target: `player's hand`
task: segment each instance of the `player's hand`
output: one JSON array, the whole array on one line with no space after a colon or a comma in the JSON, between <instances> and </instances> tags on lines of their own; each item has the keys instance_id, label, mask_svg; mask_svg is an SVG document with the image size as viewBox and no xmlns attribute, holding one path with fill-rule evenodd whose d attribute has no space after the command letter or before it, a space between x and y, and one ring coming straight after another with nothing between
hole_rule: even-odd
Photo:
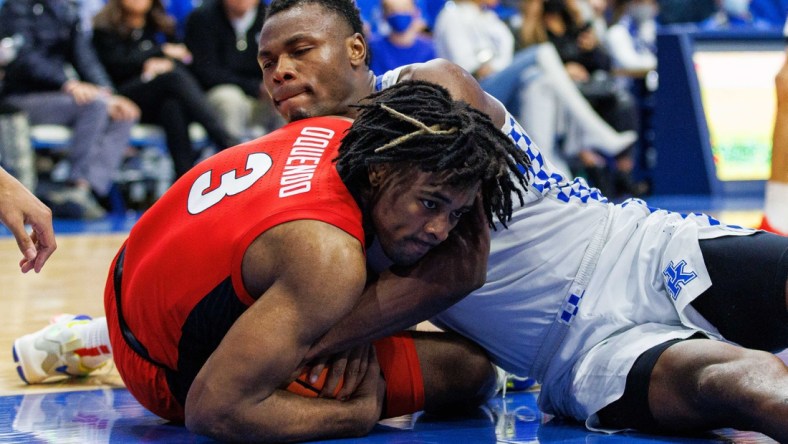
<instances>
[{"instance_id":1,"label":"player's hand","mask_svg":"<svg viewBox=\"0 0 788 444\"><path fill-rule=\"evenodd\" d=\"M324 384L319 397L334 397L333 394L336 393L336 398L342 400L347 399L357 388L368 369L369 355L375 347L367 344L337 354L327 358L322 358L314 363L310 371L310 381L315 382L326 366L330 367ZM337 393L336 391L340 383L342 384L341 390Z\"/></svg>"},{"instance_id":2,"label":"player's hand","mask_svg":"<svg viewBox=\"0 0 788 444\"><path fill-rule=\"evenodd\" d=\"M364 420L370 431L380 419L383 408L383 403L385 398L386 384L381 374L374 347L369 347L370 351L366 360L366 372L364 373L359 386L350 397L348 402L353 405L358 407L358 417Z\"/></svg>"},{"instance_id":3,"label":"player's hand","mask_svg":"<svg viewBox=\"0 0 788 444\"><path fill-rule=\"evenodd\" d=\"M38 274L47 260L56 249L56 243L52 223L52 211L47 207L18 181L5 171L0 169L0 221L12 232L23 255L19 263L20 269L24 273L34 269ZM25 224L29 224L33 229L29 235L25 229Z\"/></svg>"}]
</instances>

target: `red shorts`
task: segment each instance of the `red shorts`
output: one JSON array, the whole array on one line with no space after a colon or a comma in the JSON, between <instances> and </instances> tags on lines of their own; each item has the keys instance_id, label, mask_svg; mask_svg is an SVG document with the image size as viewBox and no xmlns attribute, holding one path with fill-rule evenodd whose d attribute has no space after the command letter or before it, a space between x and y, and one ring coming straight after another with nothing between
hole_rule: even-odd
<instances>
[{"instance_id":1,"label":"red shorts","mask_svg":"<svg viewBox=\"0 0 788 444\"><path fill-rule=\"evenodd\" d=\"M128 390L140 404L158 416L171 421L184 422L184 408L171 393L167 380L165 369L146 360L132 349L124 339L119 325L116 306L113 273L117 256L112 264L105 288L105 309L115 364ZM413 338L407 331L374 342L381 370L386 380L386 403L384 407L384 417L394 417L416 412L424 408L424 391L422 374Z\"/></svg>"}]
</instances>

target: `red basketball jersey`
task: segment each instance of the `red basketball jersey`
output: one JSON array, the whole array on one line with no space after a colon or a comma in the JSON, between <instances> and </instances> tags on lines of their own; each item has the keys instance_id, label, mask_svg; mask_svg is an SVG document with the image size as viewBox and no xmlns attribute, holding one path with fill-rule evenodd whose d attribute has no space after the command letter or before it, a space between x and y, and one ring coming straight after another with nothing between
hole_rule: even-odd
<instances>
[{"instance_id":1,"label":"red basketball jersey","mask_svg":"<svg viewBox=\"0 0 788 444\"><path fill-rule=\"evenodd\" d=\"M223 151L197 165L174 184L135 224L126 243L122 285L123 314L132 332L148 350L152 358L172 369L183 370L178 367L179 352L185 355L191 354L189 366L201 367L201 362L221 339L240 313L255 301L242 284L241 263L245 252L252 241L269 228L289 221L309 219L329 223L354 236L364 246L361 211L338 175L334 162L341 139L351 122L342 118L322 117L298 121L256 140Z\"/></svg>"}]
</instances>

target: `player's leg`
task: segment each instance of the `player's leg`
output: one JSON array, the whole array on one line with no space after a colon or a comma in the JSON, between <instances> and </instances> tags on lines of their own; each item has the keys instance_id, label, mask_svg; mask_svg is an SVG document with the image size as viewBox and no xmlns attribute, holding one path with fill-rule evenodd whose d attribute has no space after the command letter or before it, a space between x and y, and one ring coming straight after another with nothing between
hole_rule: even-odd
<instances>
[{"instance_id":1,"label":"player's leg","mask_svg":"<svg viewBox=\"0 0 788 444\"><path fill-rule=\"evenodd\" d=\"M751 350L721 342L709 340L689 340L680 342L668 348L658 360L651 375L648 397L650 409L657 423L669 431L701 430L725 427L762 432L781 442L788 442L788 367L777 357L767 352Z\"/></svg>"},{"instance_id":2,"label":"player's leg","mask_svg":"<svg viewBox=\"0 0 788 444\"><path fill-rule=\"evenodd\" d=\"M770 353L746 349L726 343L707 339L670 340L651 348L639 357L628 374L625 391L622 397L598 412L602 427L618 429L630 428L653 433L686 433L726 427L763 432L783 442L788 436L788 369L782 361Z\"/></svg>"},{"instance_id":3,"label":"player's leg","mask_svg":"<svg viewBox=\"0 0 788 444\"><path fill-rule=\"evenodd\" d=\"M788 238L764 232L760 232L749 236L728 236L700 241L700 247L713 285L690 304L728 340L748 348L776 352L788 347Z\"/></svg>"},{"instance_id":4,"label":"player's leg","mask_svg":"<svg viewBox=\"0 0 788 444\"><path fill-rule=\"evenodd\" d=\"M422 372L424 391L424 410L433 413L443 413L474 409L490 399L498 389L498 374L483 348L455 333L443 332L412 332Z\"/></svg>"},{"instance_id":5,"label":"player's leg","mask_svg":"<svg viewBox=\"0 0 788 444\"><path fill-rule=\"evenodd\" d=\"M386 382L386 401L382 417L394 417L423 410L432 413L448 413L474 409L489 399L497 390L497 372L484 351L477 345L454 333L409 331L378 340L374 343L381 370Z\"/></svg>"}]
</instances>

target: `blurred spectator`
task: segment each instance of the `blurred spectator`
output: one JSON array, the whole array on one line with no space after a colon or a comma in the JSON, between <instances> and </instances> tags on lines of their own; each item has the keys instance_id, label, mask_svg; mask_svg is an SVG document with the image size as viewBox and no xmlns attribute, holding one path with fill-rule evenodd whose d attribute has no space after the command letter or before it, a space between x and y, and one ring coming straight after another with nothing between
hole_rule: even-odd
<instances>
[{"instance_id":1,"label":"blurred spectator","mask_svg":"<svg viewBox=\"0 0 788 444\"><path fill-rule=\"evenodd\" d=\"M184 42L194 56L190 68L207 94L208 100L214 108L223 124L234 137L243 140L255 137L281 126L283 122L273 108L270 98L262 86L262 75L257 60L257 42L265 14L265 4L259 0L208 0L191 12L186 21Z\"/></svg>"},{"instance_id":2,"label":"blurred spectator","mask_svg":"<svg viewBox=\"0 0 788 444\"><path fill-rule=\"evenodd\" d=\"M610 153L618 153L637 139L634 132L618 133L605 123L580 94L576 86L569 78L554 47L549 43L537 44L513 54L514 37L503 22L491 11L498 0L448 2L439 15L434 31L434 36L438 55L453 61L478 78L483 89L501 101L520 122L559 170L565 173L569 171L560 154L555 149L558 145L558 138L562 136L561 122L568 119L588 143Z\"/></svg>"},{"instance_id":3,"label":"blurred spectator","mask_svg":"<svg viewBox=\"0 0 788 444\"><path fill-rule=\"evenodd\" d=\"M608 72L611 67L611 60L609 54L604 50L588 22L584 21L582 16L574 0L544 0L542 19L549 41L554 44L562 59L571 77L581 86L586 84L591 80L592 74Z\"/></svg>"},{"instance_id":4,"label":"blurred spectator","mask_svg":"<svg viewBox=\"0 0 788 444\"><path fill-rule=\"evenodd\" d=\"M139 115L139 108L128 99L114 94L112 84L84 33L79 21L78 11L67 0L6 0L0 11L0 29L7 35L18 36L23 43L15 60L6 67L5 88L6 102L25 111L31 124L56 124L69 126L73 132L68 153L70 164L70 178L67 188L41 196L52 208L56 216L71 216L85 218L103 217L105 211L95 198L107 198L126 150L131 127Z\"/></svg>"},{"instance_id":5,"label":"blurred spectator","mask_svg":"<svg viewBox=\"0 0 788 444\"><path fill-rule=\"evenodd\" d=\"M0 100L0 166L22 183L28 190L35 191L37 184L37 175L34 163L34 155L30 137L29 124L25 112Z\"/></svg>"},{"instance_id":6,"label":"blurred spectator","mask_svg":"<svg viewBox=\"0 0 788 444\"><path fill-rule=\"evenodd\" d=\"M192 121L202 125L218 150L223 149L238 143L220 123L208 102L198 82L184 64L190 61L191 55L185 45L166 40L174 37L174 21L166 12L160 0L109 0L94 19L93 43L100 58L113 80L118 86L118 91L137 103L142 111L142 121L159 125L164 128L168 149L172 157L176 176L180 176L193 166L199 153L193 149L188 127Z\"/></svg>"},{"instance_id":7,"label":"blurred spectator","mask_svg":"<svg viewBox=\"0 0 788 444\"><path fill-rule=\"evenodd\" d=\"M542 5L541 23L548 39L556 48L570 77L593 107L617 131L636 131L639 126L639 115L636 101L628 89L621 86L612 74L612 59L597 37L589 23L584 20L575 0L545 0ZM632 195L636 193L631 177L634 166L634 159L631 147L615 156L612 162L597 154L591 147L574 146L579 149L573 171L577 173L583 172L590 182L608 196ZM540 20L537 12L533 20Z\"/></svg>"},{"instance_id":8,"label":"blurred spectator","mask_svg":"<svg viewBox=\"0 0 788 444\"><path fill-rule=\"evenodd\" d=\"M582 14L583 20L591 24L591 29L593 29L595 34L600 41L604 39L607 33L611 6L607 0L578 0L577 4Z\"/></svg>"},{"instance_id":9,"label":"blurred spectator","mask_svg":"<svg viewBox=\"0 0 788 444\"><path fill-rule=\"evenodd\" d=\"M716 0L659 0L660 12L658 19L659 23L665 25L683 23L698 23L706 19L714 13L717 9Z\"/></svg>"},{"instance_id":10,"label":"blurred spectator","mask_svg":"<svg viewBox=\"0 0 788 444\"><path fill-rule=\"evenodd\" d=\"M438 16L433 32L436 51L439 56L448 59L462 67L478 79L482 80L492 74L500 72L511 64L514 56L514 38L509 28L492 10L498 4L498 0L458 0L453 2L448 2Z\"/></svg>"},{"instance_id":11,"label":"blurred spectator","mask_svg":"<svg viewBox=\"0 0 788 444\"><path fill-rule=\"evenodd\" d=\"M756 17L749 11L750 0L717 0L717 11L699 24L700 29L708 31L735 30L764 30L775 29L770 23L762 19Z\"/></svg>"},{"instance_id":12,"label":"blurred spectator","mask_svg":"<svg viewBox=\"0 0 788 444\"><path fill-rule=\"evenodd\" d=\"M356 5L359 9L367 36L378 35L386 35L389 31L389 27L384 16L383 6L380 0L355 0ZM414 3L419 12L427 30L431 32L434 28L437 17L447 1L445 0L414 0Z\"/></svg>"},{"instance_id":13,"label":"blurred spectator","mask_svg":"<svg viewBox=\"0 0 788 444\"><path fill-rule=\"evenodd\" d=\"M615 68L633 73L654 70L657 64L656 47L657 16L659 11L659 6L656 0L614 0L613 22L608 31L605 42Z\"/></svg>"},{"instance_id":14,"label":"blurred spectator","mask_svg":"<svg viewBox=\"0 0 788 444\"><path fill-rule=\"evenodd\" d=\"M388 35L374 35L368 40L372 55L370 67L376 73L382 73L403 65L431 60L436 57L434 44L432 38L425 34L426 25L412 0L381 0L384 17L390 29Z\"/></svg>"},{"instance_id":15,"label":"blurred spectator","mask_svg":"<svg viewBox=\"0 0 788 444\"><path fill-rule=\"evenodd\" d=\"M28 190L35 191L37 183L37 177L34 165L34 156L29 133L29 126L26 114L20 109L3 102L2 94L3 79L5 66L15 60L18 50L22 44L21 36L15 37L6 37L0 40L0 166L22 183ZM4 34L0 29L0 35Z\"/></svg>"},{"instance_id":16,"label":"blurred spectator","mask_svg":"<svg viewBox=\"0 0 788 444\"><path fill-rule=\"evenodd\" d=\"M88 36L92 36L93 23L93 19L105 4L105 0L77 0L76 3L77 3L80 17L80 23L84 33Z\"/></svg>"}]
</instances>

